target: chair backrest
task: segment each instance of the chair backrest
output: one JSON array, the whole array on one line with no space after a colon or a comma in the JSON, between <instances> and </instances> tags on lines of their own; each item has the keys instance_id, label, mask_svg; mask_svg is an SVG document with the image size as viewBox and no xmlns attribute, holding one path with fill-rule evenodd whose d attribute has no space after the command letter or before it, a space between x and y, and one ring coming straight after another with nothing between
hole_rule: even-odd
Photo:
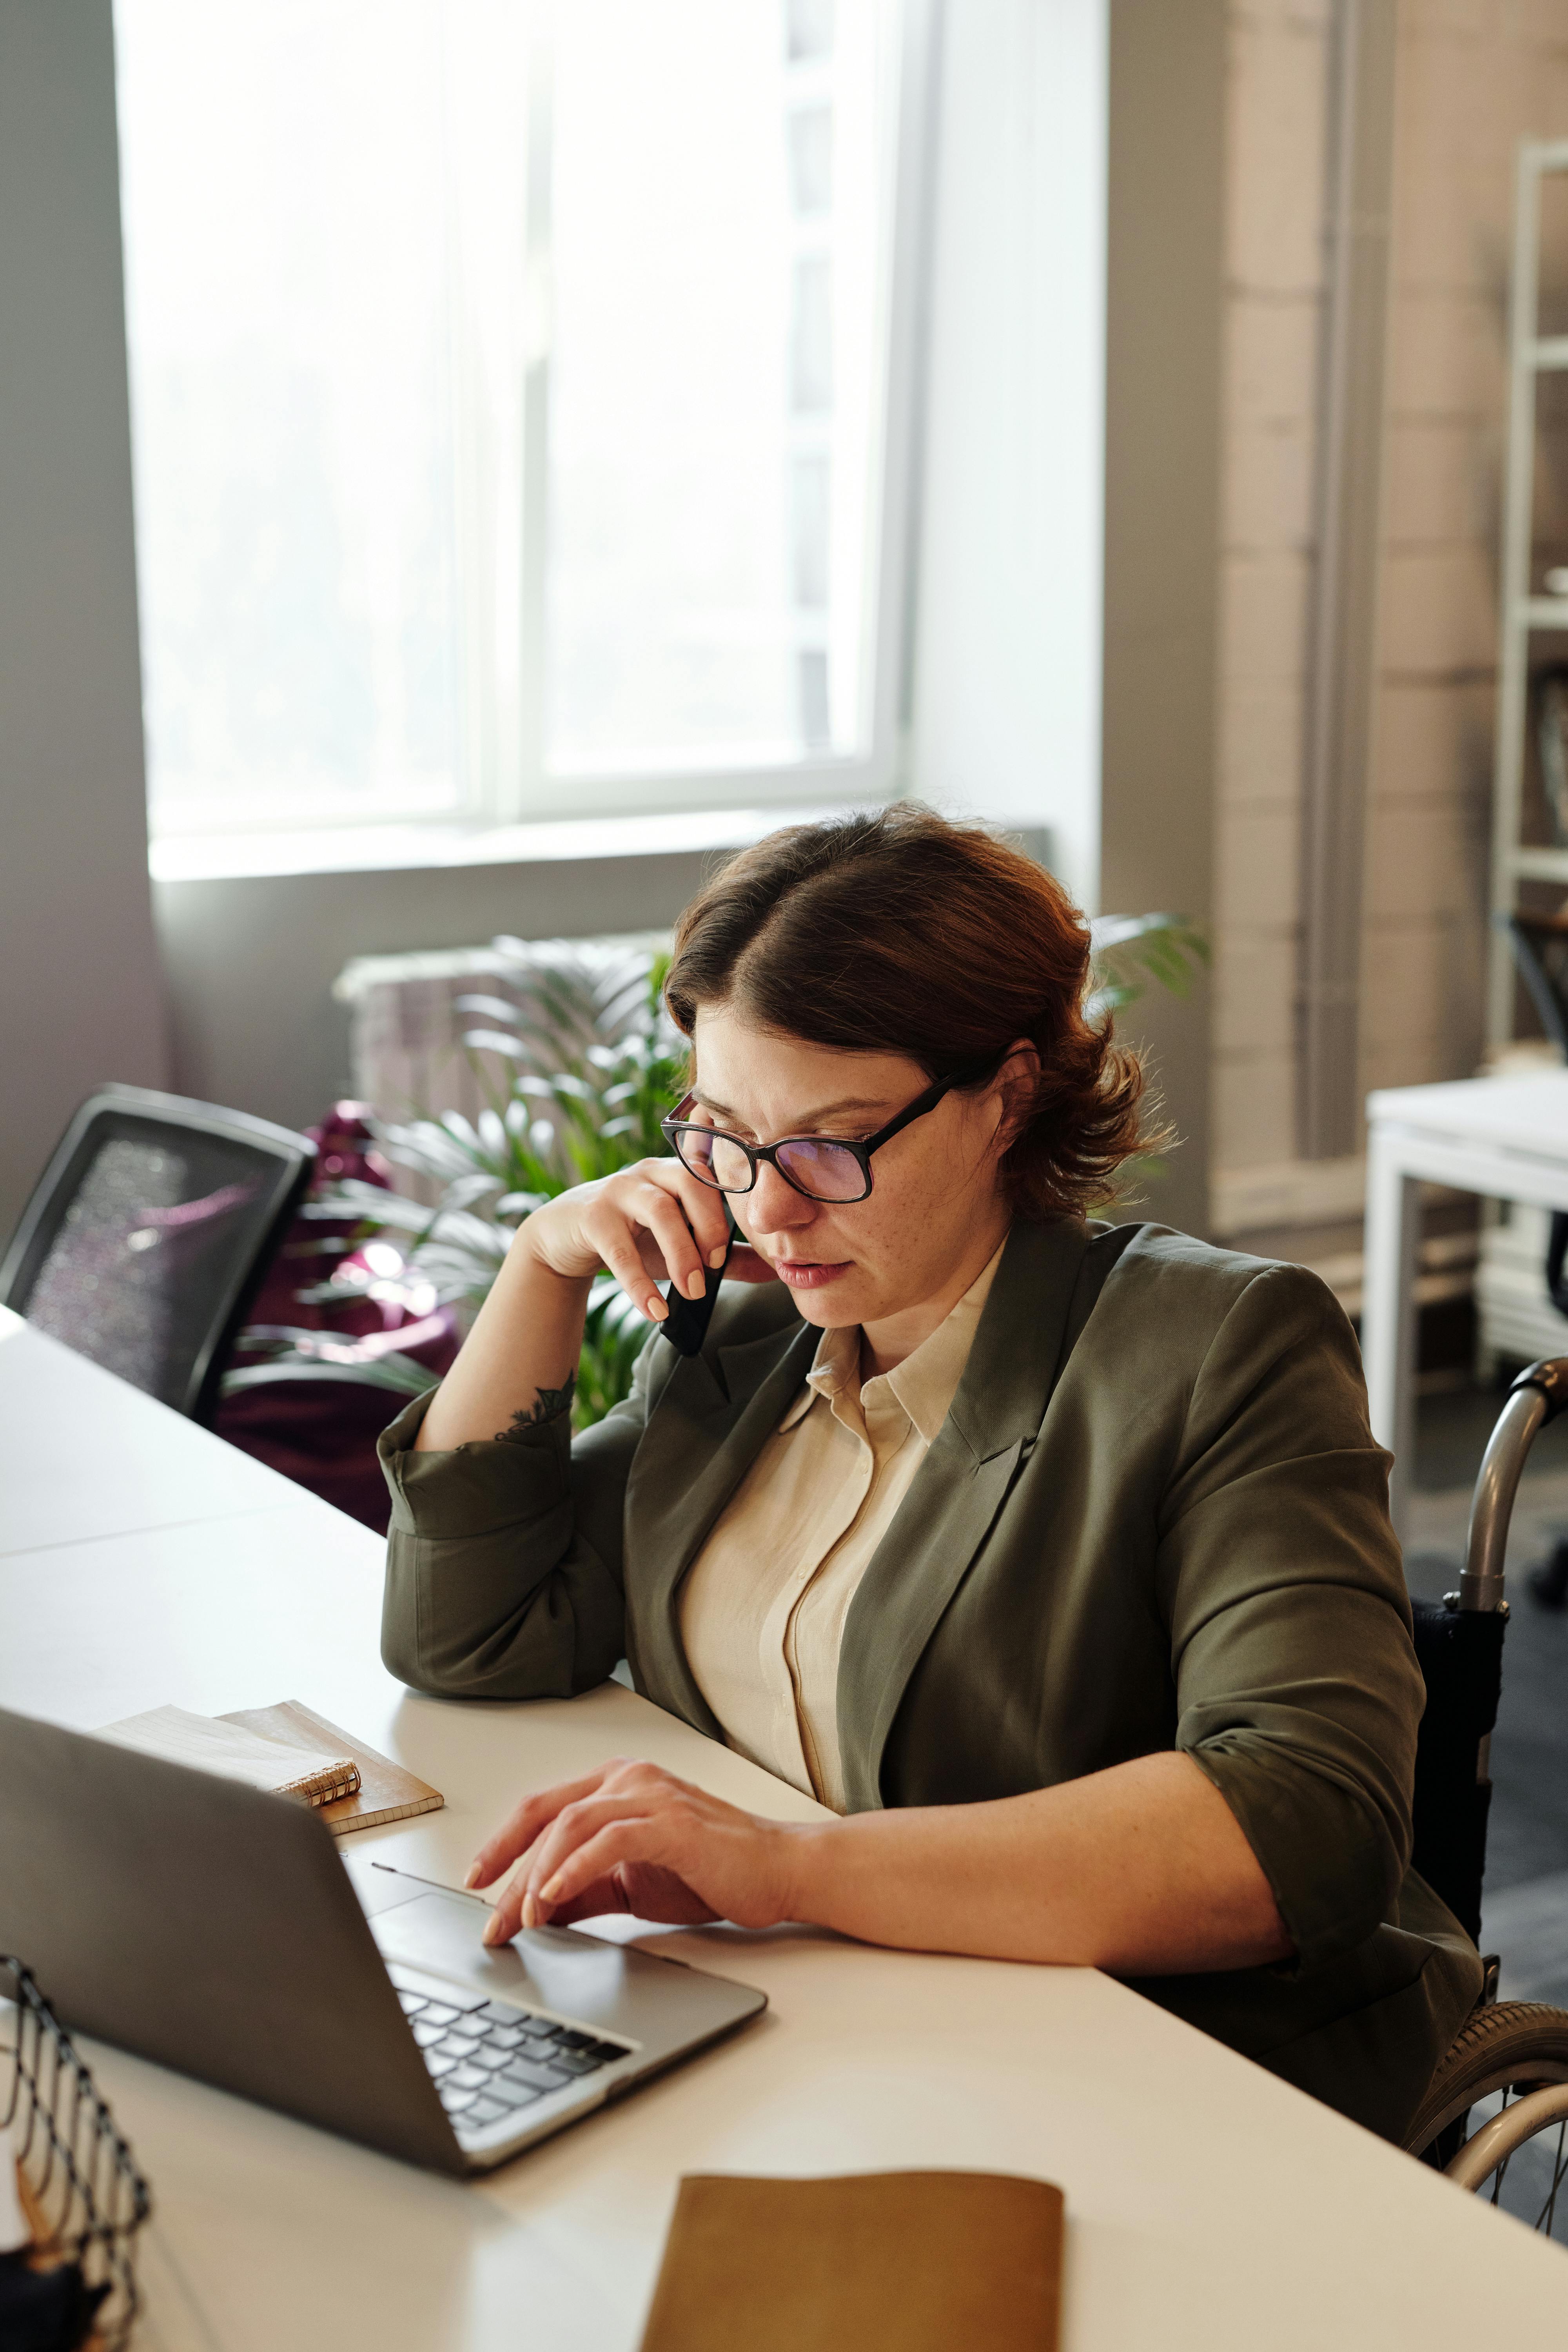
<instances>
[{"instance_id":1,"label":"chair backrest","mask_svg":"<svg viewBox=\"0 0 1568 2352\"><path fill-rule=\"evenodd\" d=\"M1504 1595L1504 1562L1510 1518L1526 1459L1539 1429L1568 1410L1568 1358L1540 1360L1518 1374L1487 1444L1472 1499L1466 1562L1458 1589L1441 1602L1413 1601L1415 1646L1428 1694L1418 1733L1413 1804L1413 1864L1470 1935L1479 1941L1489 1797L1489 1742L1500 1697L1502 1646L1509 1619Z\"/></svg>"},{"instance_id":2,"label":"chair backrest","mask_svg":"<svg viewBox=\"0 0 1568 2352\"><path fill-rule=\"evenodd\" d=\"M310 1178L315 1149L307 1138L242 1113L140 1088L110 1085L79 1108L38 1182L0 1264L0 1301L63 1343L189 1416L210 1420L224 1360L263 1272Z\"/></svg>"},{"instance_id":3,"label":"chair backrest","mask_svg":"<svg viewBox=\"0 0 1568 2352\"><path fill-rule=\"evenodd\" d=\"M1501 1611L1473 1612L1418 1599L1412 1601L1415 1650L1428 1695L1418 1734L1413 1802L1414 1827L1413 1864L1472 1937L1479 1941L1490 1787L1482 1747L1495 1725L1501 1684L1501 1653L1508 1618Z\"/></svg>"}]
</instances>

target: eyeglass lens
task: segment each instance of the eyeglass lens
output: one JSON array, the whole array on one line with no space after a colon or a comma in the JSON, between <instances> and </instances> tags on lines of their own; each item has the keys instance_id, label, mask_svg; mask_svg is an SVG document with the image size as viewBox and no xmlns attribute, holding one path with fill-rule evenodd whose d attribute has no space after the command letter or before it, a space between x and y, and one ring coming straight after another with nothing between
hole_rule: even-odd
<instances>
[{"instance_id":1,"label":"eyeglass lens","mask_svg":"<svg viewBox=\"0 0 1568 2352\"><path fill-rule=\"evenodd\" d=\"M777 1158L781 1171L807 1195L825 1201L853 1201L864 1198L867 1189L865 1171L855 1154L832 1142L813 1139L792 1139L778 1148ZM724 1191L739 1192L749 1190L752 1182L752 1166L746 1152L726 1136L699 1129L685 1129L677 1138L679 1154L694 1173Z\"/></svg>"}]
</instances>

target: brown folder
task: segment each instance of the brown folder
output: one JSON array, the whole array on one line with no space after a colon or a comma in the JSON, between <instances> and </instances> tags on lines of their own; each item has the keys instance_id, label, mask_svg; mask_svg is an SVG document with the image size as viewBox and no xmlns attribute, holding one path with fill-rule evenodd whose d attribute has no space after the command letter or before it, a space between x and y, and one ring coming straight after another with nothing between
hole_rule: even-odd
<instances>
[{"instance_id":1,"label":"brown folder","mask_svg":"<svg viewBox=\"0 0 1568 2352\"><path fill-rule=\"evenodd\" d=\"M970 2346L989 2352L1056 2352L1060 2292L1064 2197L1055 2185L1016 2176L943 2171L876 2174L806 2179L713 2175L683 2177L641 2352L952 2352Z\"/></svg>"},{"instance_id":2,"label":"brown folder","mask_svg":"<svg viewBox=\"0 0 1568 2352\"><path fill-rule=\"evenodd\" d=\"M236 1711L218 1718L284 1743L351 1759L360 1772L360 1787L355 1793L317 1807L318 1817L337 1837L442 1808L444 1796L406 1769L340 1729L297 1700L258 1709Z\"/></svg>"}]
</instances>

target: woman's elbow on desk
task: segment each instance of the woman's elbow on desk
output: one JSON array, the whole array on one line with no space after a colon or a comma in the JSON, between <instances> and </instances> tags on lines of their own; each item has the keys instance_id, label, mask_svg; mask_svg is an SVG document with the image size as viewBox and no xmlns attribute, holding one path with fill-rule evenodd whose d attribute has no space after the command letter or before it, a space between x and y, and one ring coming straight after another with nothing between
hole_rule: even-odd
<instances>
[{"instance_id":1,"label":"woman's elbow on desk","mask_svg":"<svg viewBox=\"0 0 1568 2352\"><path fill-rule=\"evenodd\" d=\"M416 1639L383 1637L382 1663L395 1678L421 1696L446 1700L524 1701L571 1698L607 1678L600 1673L584 1681L574 1677L569 1663L544 1667L524 1656L492 1659L465 1648L442 1653Z\"/></svg>"},{"instance_id":2,"label":"woman's elbow on desk","mask_svg":"<svg viewBox=\"0 0 1568 2352\"><path fill-rule=\"evenodd\" d=\"M421 1696L448 1699L476 1696L472 1674L466 1659L440 1659L427 1650L416 1634L405 1626L384 1623L381 1649L382 1664L397 1681Z\"/></svg>"},{"instance_id":3,"label":"woman's elbow on desk","mask_svg":"<svg viewBox=\"0 0 1568 2352\"><path fill-rule=\"evenodd\" d=\"M460 1628L448 1627L439 1633L411 1596L396 1596L390 1584L382 1623L381 1659L389 1673L409 1688L424 1696L445 1699L519 1700L574 1696L570 1650L563 1656L559 1643L502 1639L490 1633L476 1639Z\"/></svg>"},{"instance_id":4,"label":"woman's elbow on desk","mask_svg":"<svg viewBox=\"0 0 1568 2352\"><path fill-rule=\"evenodd\" d=\"M544 1622L471 1640L457 1633L440 1642L416 1621L388 1613L384 1618L381 1655L387 1671L411 1689L425 1696L449 1700L528 1701L574 1698L608 1680L616 1656L612 1642L578 1636L571 1623L547 1612Z\"/></svg>"}]
</instances>

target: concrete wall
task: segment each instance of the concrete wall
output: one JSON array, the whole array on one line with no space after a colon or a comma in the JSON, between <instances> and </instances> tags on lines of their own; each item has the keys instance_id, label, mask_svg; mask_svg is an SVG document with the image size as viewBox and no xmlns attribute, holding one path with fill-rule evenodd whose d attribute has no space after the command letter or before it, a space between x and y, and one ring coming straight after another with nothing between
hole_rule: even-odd
<instances>
[{"instance_id":1,"label":"concrete wall","mask_svg":"<svg viewBox=\"0 0 1568 2352\"><path fill-rule=\"evenodd\" d=\"M110 0L5 0L0 6L0 1238L4 1238L71 1109L102 1078L165 1083L163 1017L149 901Z\"/></svg>"},{"instance_id":2,"label":"concrete wall","mask_svg":"<svg viewBox=\"0 0 1568 2352\"><path fill-rule=\"evenodd\" d=\"M1557 0L1474 0L1441 9L1402 0L1396 91L1393 272L1376 741L1369 812L1361 1072L1366 1088L1469 1076L1481 1048L1490 790L1499 622L1499 575L1508 288L1515 150L1521 137L1568 139L1568 10ZM1568 426L1559 378L1542 402L1555 418L1542 446L1537 521L1544 547L1568 552ZM1549 215L1544 257L1556 307L1546 331L1568 331L1568 205L1560 192ZM1536 641L1538 657L1562 661L1563 639Z\"/></svg>"},{"instance_id":3,"label":"concrete wall","mask_svg":"<svg viewBox=\"0 0 1568 2352\"><path fill-rule=\"evenodd\" d=\"M1212 908L1219 608L1218 536L1227 59L1224 0L968 0L949 14L942 104L912 781L930 798L1049 832L1056 869L1089 907L1120 912L1166 907L1205 921ZM1202 981L1184 1003L1151 992L1124 1020L1151 1051L1157 1083L1182 1139L1144 1212L1203 1233L1209 1216L1211 989ZM1084 404L1102 396L1104 441Z\"/></svg>"},{"instance_id":4,"label":"concrete wall","mask_svg":"<svg viewBox=\"0 0 1568 2352\"><path fill-rule=\"evenodd\" d=\"M1218 751L1215 807L1215 1159L1220 1171L1293 1161L1296 1154L1297 1001L1309 616L1316 555L1314 502L1322 311L1331 8L1328 0L1250 0L1229 8Z\"/></svg>"},{"instance_id":5,"label":"concrete wall","mask_svg":"<svg viewBox=\"0 0 1568 2352\"><path fill-rule=\"evenodd\" d=\"M1514 150L1521 137L1568 137L1568 14L1558 0L1400 0L1376 669L1367 820L1358 1085L1363 1089L1469 1076L1481 1050L1485 910L1498 630L1498 558ZM1352 1300L1359 1282L1360 1165L1300 1160L1294 1118L1300 911L1300 845L1322 301L1331 0L1232 0L1226 14L1229 75L1219 757L1216 819L1214 1223L1222 1234L1321 1263ZM1543 487L1539 521L1568 551L1568 457L1559 457ZM1568 250L1556 258L1563 325L1568 325ZM1455 1273L1431 1276L1432 1297L1468 1279Z\"/></svg>"},{"instance_id":6,"label":"concrete wall","mask_svg":"<svg viewBox=\"0 0 1568 2352\"><path fill-rule=\"evenodd\" d=\"M1216 712L1221 320L1225 235L1226 27L1223 0L1113 0L1110 13L1101 906L1121 910L1169 908L1206 922L1211 906ZM1150 1046L1157 1082L1182 1139L1166 1176L1148 1192L1146 1213L1202 1234L1208 1226L1211 991L1202 983L1182 1003L1152 992L1124 1020Z\"/></svg>"}]
</instances>

